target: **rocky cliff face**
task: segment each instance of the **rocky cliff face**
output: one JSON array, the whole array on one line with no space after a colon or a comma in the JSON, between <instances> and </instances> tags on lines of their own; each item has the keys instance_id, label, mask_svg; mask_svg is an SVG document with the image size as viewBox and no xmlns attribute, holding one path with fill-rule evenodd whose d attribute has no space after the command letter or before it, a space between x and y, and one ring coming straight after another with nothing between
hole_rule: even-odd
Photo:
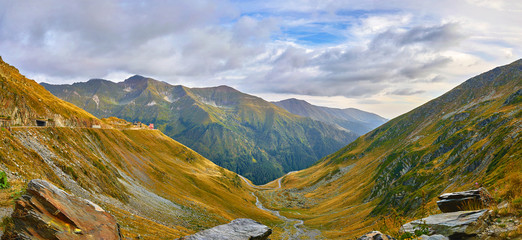
<instances>
[{"instance_id":1,"label":"rocky cliff face","mask_svg":"<svg viewBox=\"0 0 522 240\"><path fill-rule=\"evenodd\" d=\"M10 229L7 229L1 239L93 239L101 239L110 240L121 239L119 228L114 217L95 204L89 201L69 194L46 181L37 179L30 181L27 187L27 194L16 201L15 209L12 214L13 224Z\"/></svg>"}]
</instances>

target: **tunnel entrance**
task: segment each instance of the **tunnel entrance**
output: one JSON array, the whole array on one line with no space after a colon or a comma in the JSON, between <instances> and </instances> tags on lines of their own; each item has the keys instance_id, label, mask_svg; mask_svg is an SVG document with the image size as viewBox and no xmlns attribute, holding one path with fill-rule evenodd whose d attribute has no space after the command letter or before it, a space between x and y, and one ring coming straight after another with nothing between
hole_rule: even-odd
<instances>
[{"instance_id":1,"label":"tunnel entrance","mask_svg":"<svg viewBox=\"0 0 522 240\"><path fill-rule=\"evenodd\" d=\"M36 120L36 126L43 127L45 127L47 125L47 121L43 120Z\"/></svg>"}]
</instances>

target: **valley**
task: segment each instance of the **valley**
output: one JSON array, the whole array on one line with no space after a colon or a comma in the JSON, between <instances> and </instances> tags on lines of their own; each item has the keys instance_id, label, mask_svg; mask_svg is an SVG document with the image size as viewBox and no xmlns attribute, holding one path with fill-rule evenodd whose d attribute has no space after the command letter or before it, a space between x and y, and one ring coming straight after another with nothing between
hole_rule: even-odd
<instances>
[{"instance_id":1,"label":"valley","mask_svg":"<svg viewBox=\"0 0 522 240\"><path fill-rule=\"evenodd\" d=\"M319 159L335 151L356 139L359 135L349 130L341 129L328 123L296 115L258 97L246 94L227 86L204 88L190 88L179 85L174 85L141 76L133 76L122 82L116 83L101 79L96 79L70 85L53 85L42 83L43 86L53 94L82 108L98 117L103 118L114 116L132 122L151 123L167 135L198 152L218 165L245 176L257 184L264 184L281 176L287 172L306 168Z\"/></svg>"},{"instance_id":2,"label":"valley","mask_svg":"<svg viewBox=\"0 0 522 240\"><path fill-rule=\"evenodd\" d=\"M116 118L99 119L79 108L56 98L35 82L27 79L8 63L0 62L2 94L2 115L9 126L0 128L0 167L9 183L8 187L0 192L2 218L9 219L14 199L23 194L28 179L44 179L73 194L93 202L107 210L120 225L122 235L127 238L170 239L184 236L240 218L249 218L268 226L273 230L272 239L351 239L376 229L397 237L400 227L407 221L437 213L435 198L443 192L465 190L479 186L489 189L498 203L508 204L510 210L504 214L519 214L520 182L522 147L520 138L521 126L522 59L511 64L497 68L470 79L444 95L392 120L360 137L340 150L323 158L307 169L290 172L264 185L254 185L248 178L218 166L196 152L159 131ZM53 119L53 124L45 127L37 126L36 120ZM11 99L30 99L24 103Z\"/></svg>"},{"instance_id":3,"label":"valley","mask_svg":"<svg viewBox=\"0 0 522 240\"><path fill-rule=\"evenodd\" d=\"M522 240L522 24L522 0L363 1L349 0L335 1L240 1L236 0L150 1L95 0L85 1L0 1L0 240L457 240Z\"/></svg>"},{"instance_id":4,"label":"valley","mask_svg":"<svg viewBox=\"0 0 522 240\"><path fill-rule=\"evenodd\" d=\"M282 239L324 239L321 235L320 231L316 229L309 229L304 227L304 221L299 219L295 219L284 217L286 216L281 215L279 211L269 209L263 206L256 193L268 190L276 190L281 188L281 182L282 178L279 178L277 182L277 187L273 188L262 186L257 186L250 183L247 179L242 176L240 176L243 181L257 192L252 192L252 194L256 199L256 206L261 210L269 212L283 221L284 221L284 225L282 226L283 234L279 237Z\"/></svg>"}]
</instances>

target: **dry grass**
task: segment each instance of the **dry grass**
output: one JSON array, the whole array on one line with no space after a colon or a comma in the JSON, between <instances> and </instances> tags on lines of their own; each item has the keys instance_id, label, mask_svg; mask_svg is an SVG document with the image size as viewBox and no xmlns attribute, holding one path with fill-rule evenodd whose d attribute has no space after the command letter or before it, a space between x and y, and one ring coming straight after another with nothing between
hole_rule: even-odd
<instances>
[{"instance_id":1,"label":"dry grass","mask_svg":"<svg viewBox=\"0 0 522 240\"><path fill-rule=\"evenodd\" d=\"M13 129L11 133L5 132L5 141L0 141L0 160L2 167L10 172L16 172L18 178L10 177L11 189L0 191L0 204L7 206L13 201L12 193L23 187L25 181L35 178L42 178L50 181L63 188L67 187L55 171L66 169L63 173L68 179L73 179L83 188L120 202L115 205L112 201L104 202L74 189L69 189L74 193L87 198L108 208L116 215L126 235L133 236L147 236L146 239L155 239L149 236L170 238L222 224L236 218L247 217L273 226L280 222L277 218L255 206L255 198L249 193L253 190L237 178L236 174L217 166L193 151L157 131L141 130L91 129L57 128L23 128ZM119 206L136 201L131 194L134 190L122 184L123 174L132 177L134 183L144 187L150 192L184 207L180 219L157 213L165 210L149 204L142 209L136 204L131 206L135 211L133 217L127 217L128 212ZM35 150L25 146L28 141L41 145ZM40 154L47 156L44 161ZM37 161L40 167L34 167Z\"/></svg>"}]
</instances>

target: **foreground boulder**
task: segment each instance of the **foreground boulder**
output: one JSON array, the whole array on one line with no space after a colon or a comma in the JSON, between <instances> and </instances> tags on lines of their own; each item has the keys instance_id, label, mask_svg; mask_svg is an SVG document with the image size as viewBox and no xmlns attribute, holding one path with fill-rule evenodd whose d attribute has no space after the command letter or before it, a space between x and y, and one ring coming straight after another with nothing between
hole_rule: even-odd
<instances>
[{"instance_id":1,"label":"foreground boulder","mask_svg":"<svg viewBox=\"0 0 522 240\"><path fill-rule=\"evenodd\" d=\"M450 238L451 239L464 239L475 236L483 231L488 226L486 222L489 216L489 210L480 210L476 211L464 211L448 213L444 213L430 216L422 219L413 221L408 223L403 226L403 231L411 233L415 233L415 230L426 228L430 231L430 234L439 234Z\"/></svg>"},{"instance_id":2,"label":"foreground boulder","mask_svg":"<svg viewBox=\"0 0 522 240\"><path fill-rule=\"evenodd\" d=\"M121 239L118 226L113 216L106 212L97 205L87 200L73 196L67 193L48 182L43 180L36 179L29 182L27 189L27 195L24 195L16 201L14 210L12 214L13 226L8 227L1 239L102 239L106 240Z\"/></svg>"},{"instance_id":3,"label":"foreground boulder","mask_svg":"<svg viewBox=\"0 0 522 240\"><path fill-rule=\"evenodd\" d=\"M388 235L386 235L378 231L373 231L368 233L367 233L357 239L358 240L394 240L396 239Z\"/></svg>"},{"instance_id":4,"label":"foreground boulder","mask_svg":"<svg viewBox=\"0 0 522 240\"><path fill-rule=\"evenodd\" d=\"M272 230L266 226L255 221L250 219L236 219L227 224L221 225L202 231L190 236L183 237L180 239L187 240L205 240L209 239L218 240L263 240L268 239L268 237L272 232Z\"/></svg>"},{"instance_id":5,"label":"foreground boulder","mask_svg":"<svg viewBox=\"0 0 522 240\"><path fill-rule=\"evenodd\" d=\"M438 197L441 200L436 202L440 210L445 213L450 212L464 211L471 210L482 209L488 206L492 202L492 198L485 188L479 188L479 189L460 192L446 193Z\"/></svg>"},{"instance_id":6,"label":"foreground boulder","mask_svg":"<svg viewBox=\"0 0 522 240\"><path fill-rule=\"evenodd\" d=\"M449 240L449 238L445 236L438 234L429 236L425 235L421 235L419 238L418 236L418 240Z\"/></svg>"}]
</instances>

